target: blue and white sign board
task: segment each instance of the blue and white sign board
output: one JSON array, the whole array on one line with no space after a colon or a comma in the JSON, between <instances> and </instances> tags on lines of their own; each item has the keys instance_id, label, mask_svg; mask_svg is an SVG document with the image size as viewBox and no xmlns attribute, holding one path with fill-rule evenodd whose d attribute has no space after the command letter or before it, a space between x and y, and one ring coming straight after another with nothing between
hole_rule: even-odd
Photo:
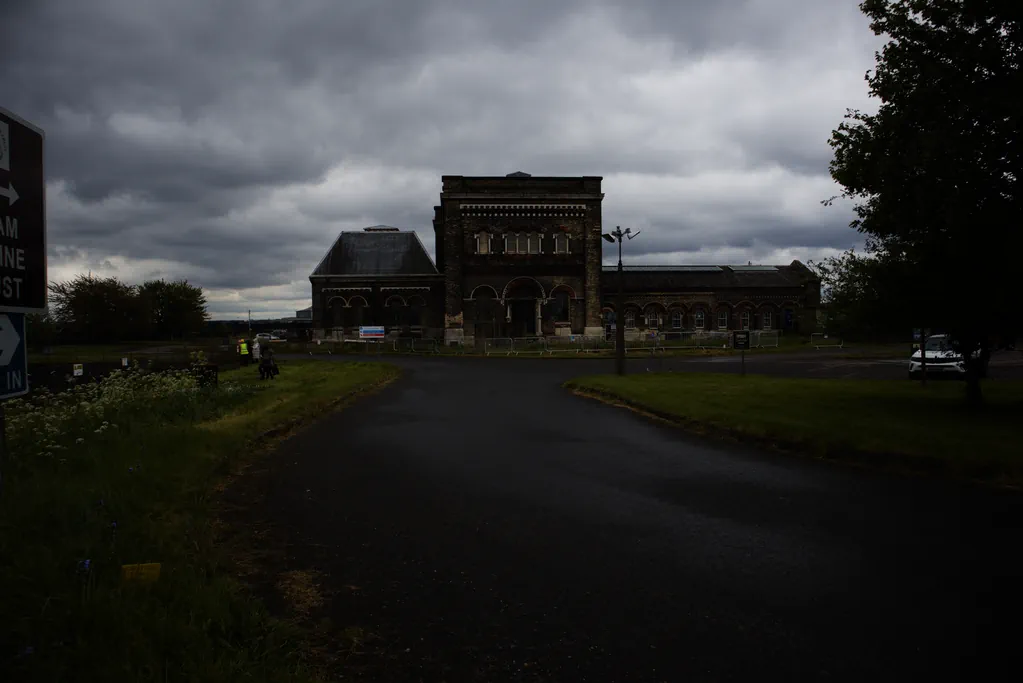
<instances>
[{"instance_id":1,"label":"blue and white sign board","mask_svg":"<svg viewBox=\"0 0 1023 683\"><path fill-rule=\"evenodd\" d=\"M25 315L20 313L5 313L0 315L0 378L0 400L24 395L29 391L28 382L27 359L25 340Z\"/></svg>"},{"instance_id":2,"label":"blue and white sign board","mask_svg":"<svg viewBox=\"0 0 1023 683\"><path fill-rule=\"evenodd\" d=\"M47 287L45 185L43 163L44 133L40 128L0 107L0 310L5 312L40 313L45 312L47 301Z\"/></svg>"},{"instance_id":3,"label":"blue and white sign board","mask_svg":"<svg viewBox=\"0 0 1023 683\"><path fill-rule=\"evenodd\" d=\"M385 336L385 330L383 326L360 326L359 331L360 339L383 339Z\"/></svg>"}]
</instances>

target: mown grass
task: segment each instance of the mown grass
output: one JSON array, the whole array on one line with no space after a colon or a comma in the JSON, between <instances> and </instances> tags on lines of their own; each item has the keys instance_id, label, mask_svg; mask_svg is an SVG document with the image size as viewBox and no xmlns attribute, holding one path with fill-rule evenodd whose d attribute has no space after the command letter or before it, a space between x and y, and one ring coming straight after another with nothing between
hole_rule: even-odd
<instances>
[{"instance_id":1,"label":"mown grass","mask_svg":"<svg viewBox=\"0 0 1023 683\"><path fill-rule=\"evenodd\" d=\"M383 364L289 362L273 382L259 383L254 367L222 373L220 390L183 392L161 386L149 392L122 378L122 401L106 402L92 393L86 409L53 408L63 427L37 439L13 432L0 501L0 623L0 681L292 681L312 678L300 655L298 630L273 618L232 576L231 561L215 543L212 491L232 467L259 455L258 436L327 411L342 397L373 387L396 375L397 369ZM121 581L122 564L161 562L161 577L152 584ZM30 420L35 431L47 432L38 414ZM17 425L19 408L8 410Z\"/></svg>"},{"instance_id":2,"label":"mown grass","mask_svg":"<svg viewBox=\"0 0 1023 683\"><path fill-rule=\"evenodd\" d=\"M611 375L582 377L567 382L566 387L598 397L611 398L691 428L714 434L726 434L826 458L849 459L875 466L930 471L1012 485L1023 485L1023 451L1019 419L1023 412L1023 381L985 381L982 386L988 405L980 412L967 409L961 382L931 382L925 387L909 381L792 379L754 375L658 373L620 377Z\"/></svg>"}]
</instances>

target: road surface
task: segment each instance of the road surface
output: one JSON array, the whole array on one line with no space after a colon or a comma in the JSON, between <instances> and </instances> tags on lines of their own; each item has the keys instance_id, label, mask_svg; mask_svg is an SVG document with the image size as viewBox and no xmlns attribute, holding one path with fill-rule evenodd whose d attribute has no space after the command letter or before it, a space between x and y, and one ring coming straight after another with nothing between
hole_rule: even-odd
<instances>
[{"instance_id":1,"label":"road surface","mask_svg":"<svg viewBox=\"0 0 1023 683\"><path fill-rule=\"evenodd\" d=\"M1023 496L913 478L901 478L702 440L619 409L573 396L560 388L561 381L577 374L610 370L612 362L398 357L406 373L397 383L285 441L273 459L266 511L288 535L287 568L321 571L329 599L322 612L338 627L358 627L377 635L345 664L346 680L399 681L820 681L995 680L1018 648L1021 567L1017 548L1023 523Z\"/></svg>"}]
</instances>

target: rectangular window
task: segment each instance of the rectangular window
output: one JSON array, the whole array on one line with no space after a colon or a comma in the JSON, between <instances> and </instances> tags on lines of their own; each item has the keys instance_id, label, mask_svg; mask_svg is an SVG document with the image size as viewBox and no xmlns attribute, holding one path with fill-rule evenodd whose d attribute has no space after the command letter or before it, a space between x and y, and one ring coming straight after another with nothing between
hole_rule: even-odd
<instances>
[{"instance_id":1,"label":"rectangular window","mask_svg":"<svg viewBox=\"0 0 1023 683\"><path fill-rule=\"evenodd\" d=\"M671 324L673 329L681 329L683 325L683 315L681 311L676 310L672 312L671 320Z\"/></svg>"},{"instance_id":2,"label":"rectangular window","mask_svg":"<svg viewBox=\"0 0 1023 683\"><path fill-rule=\"evenodd\" d=\"M540 245L541 237L539 233L527 233L527 253L532 254L536 254L540 253Z\"/></svg>"},{"instance_id":3,"label":"rectangular window","mask_svg":"<svg viewBox=\"0 0 1023 683\"><path fill-rule=\"evenodd\" d=\"M694 328L700 330L704 329L705 320L704 315L704 311L701 310L697 310L694 315Z\"/></svg>"},{"instance_id":4,"label":"rectangular window","mask_svg":"<svg viewBox=\"0 0 1023 683\"><path fill-rule=\"evenodd\" d=\"M762 315L762 330L772 330L772 311L765 311Z\"/></svg>"},{"instance_id":5,"label":"rectangular window","mask_svg":"<svg viewBox=\"0 0 1023 683\"><path fill-rule=\"evenodd\" d=\"M741 326L743 330L750 330L750 313L747 311L741 314Z\"/></svg>"},{"instance_id":6,"label":"rectangular window","mask_svg":"<svg viewBox=\"0 0 1023 683\"><path fill-rule=\"evenodd\" d=\"M659 326L658 321L658 317L656 313L647 313L645 317L646 317L646 325L647 329L657 329Z\"/></svg>"},{"instance_id":7,"label":"rectangular window","mask_svg":"<svg viewBox=\"0 0 1023 683\"><path fill-rule=\"evenodd\" d=\"M528 235L525 233L518 233L516 237L517 237L517 241L516 254L524 254L528 253Z\"/></svg>"},{"instance_id":8,"label":"rectangular window","mask_svg":"<svg viewBox=\"0 0 1023 683\"><path fill-rule=\"evenodd\" d=\"M727 330L729 321L729 315L728 311L719 311L718 316L718 328L721 330Z\"/></svg>"},{"instance_id":9,"label":"rectangular window","mask_svg":"<svg viewBox=\"0 0 1023 683\"><path fill-rule=\"evenodd\" d=\"M569 235L562 233L558 233L554 235L555 254L566 254L570 253L569 242Z\"/></svg>"},{"instance_id":10,"label":"rectangular window","mask_svg":"<svg viewBox=\"0 0 1023 683\"><path fill-rule=\"evenodd\" d=\"M631 311L626 311L625 318L625 325L626 329L635 329L635 312L630 310Z\"/></svg>"},{"instance_id":11,"label":"rectangular window","mask_svg":"<svg viewBox=\"0 0 1023 683\"><path fill-rule=\"evenodd\" d=\"M484 255L491 253L491 236L486 231L482 231L476 234L476 253Z\"/></svg>"}]
</instances>

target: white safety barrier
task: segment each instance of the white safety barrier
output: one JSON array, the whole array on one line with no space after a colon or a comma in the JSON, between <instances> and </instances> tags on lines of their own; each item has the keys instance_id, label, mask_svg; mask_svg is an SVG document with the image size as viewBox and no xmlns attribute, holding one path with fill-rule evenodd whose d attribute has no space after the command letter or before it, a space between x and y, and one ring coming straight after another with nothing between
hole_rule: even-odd
<instances>
[{"instance_id":1,"label":"white safety barrier","mask_svg":"<svg viewBox=\"0 0 1023 683\"><path fill-rule=\"evenodd\" d=\"M658 345L660 349L687 348L696 347L698 339L695 332L691 331L672 331L670 332L660 332L658 339L659 343Z\"/></svg>"},{"instance_id":2,"label":"white safety barrier","mask_svg":"<svg viewBox=\"0 0 1023 683\"><path fill-rule=\"evenodd\" d=\"M392 340L392 347L395 352L410 352L414 349L412 347L413 339L409 337L400 337Z\"/></svg>"},{"instance_id":3,"label":"white safety barrier","mask_svg":"<svg viewBox=\"0 0 1023 683\"><path fill-rule=\"evenodd\" d=\"M341 347L343 351L346 346L349 348L362 351L368 353L378 353L386 348L386 346L391 346L393 342L389 343L385 340L381 339L356 339L346 338L341 341Z\"/></svg>"},{"instance_id":4,"label":"white safety barrier","mask_svg":"<svg viewBox=\"0 0 1023 683\"><path fill-rule=\"evenodd\" d=\"M826 333L811 333L810 344L816 348L814 349L827 348L843 348L844 343L841 337L834 336L830 336Z\"/></svg>"},{"instance_id":5,"label":"white safety barrier","mask_svg":"<svg viewBox=\"0 0 1023 683\"><path fill-rule=\"evenodd\" d=\"M779 332L776 330L762 330L755 333L755 339L751 341L751 345L761 348L778 347L779 345Z\"/></svg>"},{"instance_id":6,"label":"white safety barrier","mask_svg":"<svg viewBox=\"0 0 1023 683\"><path fill-rule=\"evenodd\" d=\"M586 353L604 350L613 348L613 342L606 342L603 336L595 335L558 335L545 337L546 351L551 354L562 352Z\"/></svg>"},{"instance_id":7,"label":"white safety barrier","mask_svg":"<svg viewBox=\"0 0 1023 683\"><path fill-rule=\"evenodd\" d=\"M438 353L438 345L436 339L412 337L411 340L411 351L419 353Z\"/></svg>"},{"instance_id":8,"label":"white safety barrier","mask_svg":"<svg viewBox=\"0 0 1023 683\"><path fill-rule=\"evenodd\" d=\"M534 353L543 354L547 349L544 337L523 337L512 339L511 352L517 355L521 353Z\"/></svg>"},{"instance_id":9,"label":"white safety barrier","mask_svg":"<svg viewBox=\"0 0 1023 683\"><path fill-rule=\"evenodd\" d=\"M719 348L728 347L730 336L729 331L698 331L685 331L663 332L659 334L658 350L665 350L694 348L696 349Z\"/></svg>"},{"instance_id":10,"label":"white safety barrier","mask_svg":"<svg viewBox=\"0 0 1023 683\"><path fill-rule=\"evenodd\" d=\"M504 353L507 355L511 355L513 348L513 340L510 338L489 338L485 340L485 354L490 355L494 353Z\"/></svg>"}]
</instances>

